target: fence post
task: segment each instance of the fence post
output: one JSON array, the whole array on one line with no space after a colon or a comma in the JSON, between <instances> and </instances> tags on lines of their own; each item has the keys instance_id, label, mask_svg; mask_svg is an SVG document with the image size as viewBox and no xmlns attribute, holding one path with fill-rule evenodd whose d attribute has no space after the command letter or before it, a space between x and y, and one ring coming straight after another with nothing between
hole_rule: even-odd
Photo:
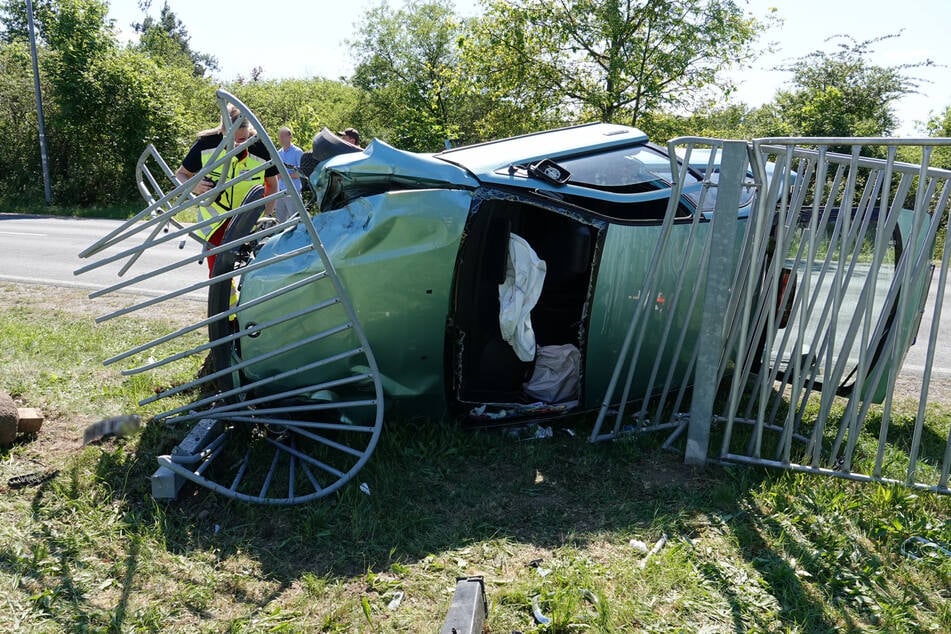
<instances>
[{"instance_id":1,"label":"fence post","mask_svg":"<svg viewBox=\"0 0 951 634\"><path fill-rule=\"evenodd\" d=\"M693 465L703 465L707 460L714 401L718 388L717 382L718 368L722 354L727 309L736 267L735 249L738 211L741 189L747 173L748 161L747 143L742 141L723 141L715 211L710 229L710 260L707 270L702 310L702 324L698 343L699 347L684 462Z\"/></svg>"}]
</instances>

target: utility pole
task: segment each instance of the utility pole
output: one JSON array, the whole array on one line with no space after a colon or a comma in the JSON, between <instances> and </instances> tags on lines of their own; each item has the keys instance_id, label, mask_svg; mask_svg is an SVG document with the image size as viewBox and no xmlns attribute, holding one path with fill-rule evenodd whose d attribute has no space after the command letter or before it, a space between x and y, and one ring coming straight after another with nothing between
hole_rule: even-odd
<instances>
[{"instance_id":1,"label":"utility pole","mask_svg":"<svg viewBox=\"0 0 951 634\"><path fill-rule=\"evenodd\" d=\"M44 118L37 57L34 23L34 14L32 0L26 0L26 5L28 17L28 27L34 82L35 97L37 110L41 161L44 183L44 193L47 206L51 205L52 197L48 163Z\"/></svg>"}]
</instances>

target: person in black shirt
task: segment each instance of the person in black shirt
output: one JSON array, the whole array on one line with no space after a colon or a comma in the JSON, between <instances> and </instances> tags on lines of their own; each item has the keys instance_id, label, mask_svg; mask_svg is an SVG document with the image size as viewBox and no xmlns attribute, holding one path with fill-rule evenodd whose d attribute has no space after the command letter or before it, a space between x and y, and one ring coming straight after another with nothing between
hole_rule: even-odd
<instances>
[{"instance_id":1,"label":"person in black shirt","mask_svg":"<svg viewBox=\"0 0 951 634\"><path fill-rule=\"evenodd\" d=\"M272 164L263 171L222 191L211 204L199 206L199 221L207 220L236 208L258 197L278 191L277 167ZM195 186L192 193L199 195L211 190L220 178L231 179L270 160L270 154L262 141L257 141L226 163L212 171L209 178L204 179ZM176 174L178 181L183 183L196 174L210 160L224 136L225 127L223 122L219 127L200 132L197 139L183 160ZM230 220L229 219L200 228L194 231L211 246L220 245ZM240 145L257 132L245 119L235 132L234 145ZM240 117L240 111L229 103L228 110L232 123ZM275 203L271 201L265 204L265 213L273 216ZM209 273L213 271L215 256L208 256Z\"/></svg>"}]
</instances>

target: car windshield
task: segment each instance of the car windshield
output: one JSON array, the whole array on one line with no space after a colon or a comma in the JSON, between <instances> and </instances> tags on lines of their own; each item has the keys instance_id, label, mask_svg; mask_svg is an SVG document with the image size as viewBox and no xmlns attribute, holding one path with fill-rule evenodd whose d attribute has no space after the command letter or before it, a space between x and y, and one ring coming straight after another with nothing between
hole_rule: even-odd
<instances>
[{"instance_id":1,"label":"car windshield","mask_svg":"<svg viewBox=\"0 0 951 634\"><path fill-rule=\"evenodd\" d=\"M557 164L570 174L569 182L574 185L618 193L634 193L669 188L673 180L669 157L649 145L637 145L601 152L556 159ZM692 164L693 169L687 171L683 185L683 196L703 212L712 212L716 206L717 189L716 185L719 179L719 164L714 164L708 179L712 186L703 191L700 186L702 173L709 166L704 162ZM751 202L754 190L749 183L743 188L739 205L741 209Z\"/></svg>"},{"instance_id":2,"label":"car windshield","mask_svg":"<svg viewBox=\"0 0 951 634\"><path fill-rule=\"evenodd\" d=\"M557 160L558 164L571 172L570 182L577 185L615 191L642 191L669 187L671 179L669 159L649 146L640 145L616 149L602 153L592 154Z\"/></svg>"},{"instance_id":3,"label":"car windshield","mask_svg":"<svg viewBox=\"0 0 951 634\"><path fill-rule=\"evenodd\" d=\"M640 145L598 154L587 155L559 160L558 164L571 172L570 183L578 185L616 192L629 193L669 188L673 180L669 157L650 146ZM686 173L683 185L683 195L693 203L694 208L700 208L701 189L697 171L690 170ZM714 211L716 199L716 187L709 187L703 197L702 212ZM715 184L719 176L717 171L710 180ZM749 202L747 196L740 206Z\"/></svg>"}]
</instances>

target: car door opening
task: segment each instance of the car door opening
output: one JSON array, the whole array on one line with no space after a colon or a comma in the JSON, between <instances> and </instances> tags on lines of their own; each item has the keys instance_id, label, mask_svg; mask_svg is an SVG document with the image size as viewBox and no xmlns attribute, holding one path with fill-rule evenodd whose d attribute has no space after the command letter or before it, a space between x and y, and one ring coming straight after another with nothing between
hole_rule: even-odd
<instances>
[{"instance_id":1,"label":"car door opening","mask_svg":"<svg viewBox=\"0 0 951 634\"><path fill-rule=\"evenodd\" d=\"M579 218L533 202L506 197L475 200L457 263L449 325L446 363L451 399L465 408L487 404L508 405L514 416L541 406L561 404L566 411L577 404L583 371L585 332L591 288L593 266L600 228ZM500 323L510 327L514 319L515 329L531 341L511 341L510 333L503 333ZM512 293L526 305L510 306ZM531 315L524 322L510 313L521 311L520 315Z\"/></svg>"}]
</instances>

